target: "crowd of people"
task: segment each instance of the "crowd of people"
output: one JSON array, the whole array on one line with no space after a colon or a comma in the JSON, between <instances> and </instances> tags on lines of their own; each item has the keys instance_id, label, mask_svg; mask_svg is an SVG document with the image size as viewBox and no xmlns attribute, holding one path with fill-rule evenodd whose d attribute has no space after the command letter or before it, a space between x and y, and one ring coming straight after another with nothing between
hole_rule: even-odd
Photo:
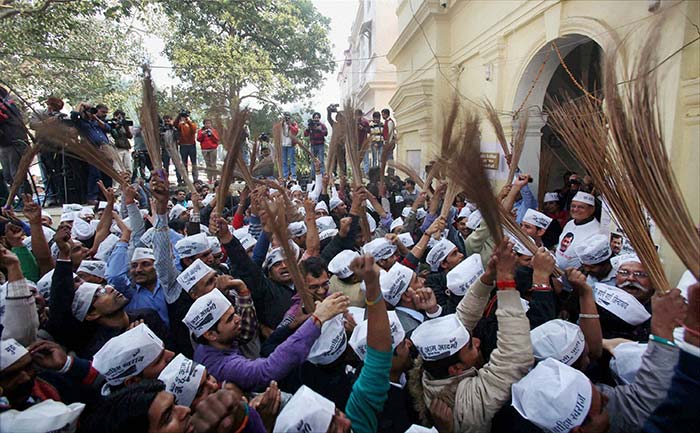
<instances>
[{"instance_id":1,"label":"crowd of people","mask_svg":"<svg viewBox=\"0 0 700 433\"><path fill-rule=\"evenodd\" d=\"M22 220L7 207L0 222L0 324L0 430L10 432L351 432L690 432L697 428L696 398L700 389L700 285L688 270L670 293L660 293L624 235L616 231L590 177L568 172L560 189L547 193L541 206L529 186L529 174L521 173L495 197L539 248L533 253L511 234L496 242L479 209L460 193L452 203L446 199L447 183L437 178L433 192L419 190L414 179L402 179L392 170L380 173L382 146L391 141L396 129L387 109L369 122L357 112L358 132L372 136L362 184L348 182L344 170L324 172L324 139L328 132L316 112L305 131L315 155L312 184L300 185L295 181L294 152L284 152L284 175L276 189L267 184L222 185L216 170L207 170L208 184L197 178L195 141L199 141L209 168L221 137L206 119L200 130L184 110L174 119L163 116L164 130L175 129L183 161L191 160L194 190L174 188L163 175L135 176L141 162L124 172L119 192L98 170L89 169L87 204L63 203L60 218L53 219L29 194L22 195ZM107 144L109 133L127 164L131 134L140 161L148 155L122 113L114 113L115 122L106 122L107 106L80 107L70 118L93 143ZM267 203L277 199L288 203L289 224L282 237ZM281 126L282 148L293 147L300 128L284 115ZM45 116L61 111L58 101L51 101Z\"/></svg>"}]
</instances>

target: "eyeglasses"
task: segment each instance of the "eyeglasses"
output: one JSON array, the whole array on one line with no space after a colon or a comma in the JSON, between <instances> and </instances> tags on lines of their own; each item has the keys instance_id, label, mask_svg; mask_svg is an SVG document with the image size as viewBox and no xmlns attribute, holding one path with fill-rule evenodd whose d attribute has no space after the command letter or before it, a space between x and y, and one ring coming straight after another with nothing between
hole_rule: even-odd
<instances>
[{"instance_id":1,"label":"eyeglasses","mask_svg":"<svg viewBox=\"0 0 700 433\"><path fill-rule=\"evenodd\" d=\"M100 297L105 295L108 293L106 288L104 286L100 286L100 287L96 289L94 297Z\"/></svg>"},{"instance_id":2,"label":"eyeglasses","mask_svg":"<svg viewBox=\"0 0 700 433\"><path fill-rule=\"evenodd\" d=\"M315 291L321 289L328 289L330 286L330 281L328 280L323 283L316 285L310 285L309 288L310 290Z\"/></svg>"},{"instance_id":3,"label":"eyeglasses","mask_svg":"<svg viewBox=\"0 0 700 433\"><path fill-rule=\"evenodd\" d=\"M625 277L632 275L636 278L647 278L649 277L648 273L644 272L638 271L631 272L625 269L621 269L616 273L619 275Z\"/></svg>"}]
</instances>

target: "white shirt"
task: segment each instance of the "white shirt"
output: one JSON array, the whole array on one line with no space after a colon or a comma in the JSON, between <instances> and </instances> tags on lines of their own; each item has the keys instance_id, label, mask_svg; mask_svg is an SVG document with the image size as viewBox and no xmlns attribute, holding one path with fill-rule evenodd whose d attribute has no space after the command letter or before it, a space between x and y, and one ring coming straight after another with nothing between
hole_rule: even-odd
<instances>
[{"instance_id":1,"label":"white shirt","mask_svg":"<svg viewBox=\"0 0 700 433\"><path fill-rule=\"evenodd\" d=\"M601 227L599 222L594 217L590 222L580 225L576 225L573 219L568 222L564 227L560 236L558 245L556 251L556 263L560 268L565 269L570 267L577 268L581 267L581 262L575 252L575 246L582 243L587 239L594 235L601 233ZM563 240L569 234L573 234L573 238L563 252L561 246Z\"/></svg>"}]
</instances>

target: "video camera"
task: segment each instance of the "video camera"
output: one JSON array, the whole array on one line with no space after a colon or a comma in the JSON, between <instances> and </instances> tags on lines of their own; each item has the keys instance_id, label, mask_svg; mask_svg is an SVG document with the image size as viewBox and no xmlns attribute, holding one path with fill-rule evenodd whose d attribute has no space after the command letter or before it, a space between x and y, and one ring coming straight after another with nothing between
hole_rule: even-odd
<instances>
[{"instance_id":1,"label":"video camera","mask_svg":"<svg viewBox=\"0 0 700 433\"><path fill-rule=\"evenodd\" d=\"M308 129L312 129L316 127L316 126L320 124L320 122L311 118L307 120L307 127Z\"/></svg>"},{"instance_id":2,"label":"video camera","mask_svg":"<svg viewBox=\"0 0 700 433\"><path fill-rule=\"evenodd\" d=\"M190 117L190 111L185 109L181 109L179 113L179 116L182 117Z\"/></svg>"},{"instance_id":3,"label":"video camera","mask_svg":"<svg viewBox=\"0 0 700 433\"><path fill-rule=\"evenodd\" d=\"M269 135L266 133L261 133L258 138L259 141L265 142L269 142L270 140Z\"/></svg>"},{"instance_id":4,"label":"video camera","mask_svg":"<svg viewBox=\"0 0 700 433\"><path fill-rule=\"evenodd\" d=\"M134 123L133 121L124 117L117 117L119 118L114 118L106 120L106 123L110 125L111 128L117 128L121 126L126 127L131 127L135 124Z\"/></svg>"},{"instance_id":5,"label":"video camera","mask_svg":"<svg viewBox=\"0 0 700 433\"><path fill-rule=\"evenodd\" d=\"M330 112L337 112L340 105L341 104L336 103L335 104L331 104L327 107L327 111Z\"/></svg>"}]
</instances>

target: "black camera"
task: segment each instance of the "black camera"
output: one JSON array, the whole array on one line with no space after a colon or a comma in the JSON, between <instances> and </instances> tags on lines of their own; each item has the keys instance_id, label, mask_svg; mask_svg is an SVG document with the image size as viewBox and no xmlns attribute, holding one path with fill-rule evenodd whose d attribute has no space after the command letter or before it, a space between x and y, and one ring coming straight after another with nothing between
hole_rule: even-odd
<instances>
[{"instance_id":1,"label":"black camera","mask_svg":"<svg viewBox=\"0 0 700 433\"><path fill-rule=\"evenodd\" d=\"M212 136L212 131L209 129L206 130L206 135L210 137Z\"/></svg>"},{"instance_id":2,"label":"black camera","mask_svg":"<svg viewBox=\"0 0 700 433\"><path fill-rule=\"evenodd\" d=\"M189 117L190 115L190 111L185 109L181 109L179 115L181 117Z\"/></svg>"},{"instance_id":3,"label":"black camera","mask_svg":"<svg viewBox=\"0 0 700 433\"><path fill-rule=\"evenodd\" d=\"M315 120L312 118L307 120L307 128L310 129L314 128L315 127L319 124L319 121Z\"/></svg>"},{"instance_id":4,"label":"black camera","mask_svg":"<svg viewBox=\"0 0 700 433\"><path fill-rule=\"evenodd\" d=\"M340 104L336 103L337 104L330 104L327 108L328 111L331 112L337 112Z\"/></svg>"},{"instance_id":5,"label":"black camera","mask_svg":"<svg viewBox=\"0 0 700 433\"><path fill-rule=\"evenodd\" d=\"M269 142L270 140L269 135L266 133L261 133L258 138L259 141L265 142Z\"/></svg>"}]
</instances>

